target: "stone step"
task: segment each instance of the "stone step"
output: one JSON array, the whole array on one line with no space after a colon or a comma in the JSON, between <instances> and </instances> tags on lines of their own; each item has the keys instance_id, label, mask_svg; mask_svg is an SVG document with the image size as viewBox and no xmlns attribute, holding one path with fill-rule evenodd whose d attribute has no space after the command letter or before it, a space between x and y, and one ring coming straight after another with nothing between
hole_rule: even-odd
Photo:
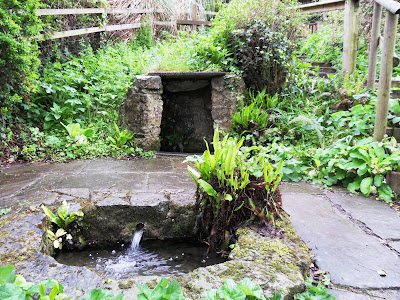
<instances>
[{"instance_id":1,"label":"stone step","mask_svg":"<svg viewBox=\"0 0 400 300\"><path fill-rule=\"evenodd\" d=\"M312 62L312 64L311 62L312 66L319 66L321 69L321 67L330 68L333 66L332 63L328 62Z\"/></svg>"},{"instance_id":2,"label":"stone step","mask_svg":"<svg viewBox=\"0 0 400 300\"><path fill-rule=\"evenodd\" d=\"M336 73L336 69L335 69L331 67L319 67L318 69L320 73L336 74L334 73ZM312 67L313 68L310 68L314 70L318 68L316 67Z\"/></svg>"}]
</instances>

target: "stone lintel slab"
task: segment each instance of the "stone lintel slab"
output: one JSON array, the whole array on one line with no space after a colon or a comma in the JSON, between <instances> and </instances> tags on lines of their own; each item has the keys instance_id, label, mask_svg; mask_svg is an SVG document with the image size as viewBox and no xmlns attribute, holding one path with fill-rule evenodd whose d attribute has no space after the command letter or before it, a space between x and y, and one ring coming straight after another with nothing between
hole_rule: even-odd
<instances>
[{"instance_id":1,"label":"stone lintel slab","mask_svg":"<svg viewBox=\"0 0 400 300\"><path fill-rule=\"evenodd\" d=\"M366 197L358 195L354 195L347 193L330 192L325 194L332 202L339 205L355 219L360 221L372 230L375 234L384 239L400 240L400 218L395 211L386 204L370 197Z\"/></svg>"},{"instance_id":2,"label":"stone lintel slab","mask_svg":"<svg viewBox=\"0 0 400 300\"><path fill-rule=\"evenodd\" d=\"M226 72L151 72L147 74L150 76L160 76L161 78L176 79L207 79L215 77L223 76L227 74Z\"/></svg>"},{"instance_id":3,"label":"stone lintel slab","mask_svg":"<svg viewBox=\"0 0 400 300\"><path fill-rule=\"evenodd\" d=\"M308 245L316 255L317 264L320 269L328 271L334 284L358 288L376 289L381 288L391 288L396 289L400 288L400 259L396 254L380 243L377 238L367 234L331 205L328 199L321 195L291 193L281 195L284 208L289 214L293 225L299 235ZM385 271L387 276L382 278L378 273L379 269Z\"/></svg>"}]
</instances>

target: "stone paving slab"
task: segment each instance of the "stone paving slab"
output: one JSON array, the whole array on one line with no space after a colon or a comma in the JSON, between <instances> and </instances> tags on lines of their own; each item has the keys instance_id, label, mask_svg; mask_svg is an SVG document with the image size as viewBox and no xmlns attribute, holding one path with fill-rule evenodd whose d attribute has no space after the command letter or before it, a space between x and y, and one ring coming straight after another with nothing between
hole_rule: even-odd
<instances>
[{"instance_id":1,"label":"stone paving slab","mask_svg":"<svg viewBox=\"0 0 400 300\"><path fill-rule=\"evenodd\" d=\"M360 294L348 291L340 290L336 290L330 289L327 291L337 299L335 300L364 300L379 299L383 299L363 294Z\"/></svg>"},{"instance_id":2,"label":"stone paving slab","mask_svg":"<svg viewBox=\"0 0 400 300\"><path fill-rule=\"evenodd\" d=\"M38 181L42 178L42 176L37 174L27 173L26 174L22 173L24 174L0 175L0 198L5 197L9 197L21 190L22 190L28 187L32 184Z\"/></svg>"},{"instance_id":3,"label":"stone paving slab","mask_svg":"<svg viewBox=\"0 0 400 300\"><path fill-rule=\"evenodd\" d=\"M120 160L102 159L90 161L90 162L81 172L88 173L130 173L137 172L141 173L156 172L175 172L170 159L164 158L158 159L138 159L126 161L127 160Z\"/></svg>"},{"instance_id":4,"label":"stone paving slab","mask_svg":"<svg viewBox=\"0 0 400 300\"><path fill-rule=\"evenodd\" d=\"M282 182L279 188L279 189L282 194L291 193L304 194L302 193L311 194L323 194L324 190L320 187L314 184L306 182Z\"/></svg>"},{"instance_id":5,"label":"stone paving slab","mask_svg":"<svg viewBox=\"0 0 400 300\"><path fill-rule=\"evenodd\" d=\"M367 198L362 196L346 193L330 192L325 195L334 203L339 205L348 213L350 213L353 218L362 222L374 232L375 234L384 239L395 240L400 240L400 218L394 210L384 203L371 198Z\"/></svg>"},{"instance_id":6,"label":"stone paving slab","mask_svg":"<svg viewBox=\"0 0 400 300\"><path fill-rule=\"evenodd\" d=\"M317 265L323 270L329 271L333 283L350 287L376 289L381 288L400 288L400 260L398 256L383 245L373 236L368 235L334 208L328 200L322 195L288 193L283 195L282 199L284 208L290 215L292 223L300 235L316 255ZM384 270L387 274L386 278L378 275L378 270Z\"/></svg>"},{"instance_id":7,"label":"stone paving slab","mask_svg":"<svg viewBox=\"0 0 400 300\"><path fill-rule=\"evenodd\" d=\"M77 160L66 163L40 163L42 162L36 163L26 164L12 165L11 167L3 169L4 174L39 173L73 173L80 172L84 168L85 168L90 161L86 160Z\"/></svg>"},{"instance_id":8,"label":"stone paving slab","mask_svg":"<svg viewBox=\"0 0 400 300\"><path fill-rule=\"evenodd\" d=\"M81 174L71 174L56 176L47 176L35 185L35 190L42 190L46 189L49 190L70 189L75 188L82 189L87 188L91 191L116 189L121 190L126 190L147 191L148 179L146 173L131 173L127 175L122 174L102 173L83 173Z\"/></svg>"}]
</instances>

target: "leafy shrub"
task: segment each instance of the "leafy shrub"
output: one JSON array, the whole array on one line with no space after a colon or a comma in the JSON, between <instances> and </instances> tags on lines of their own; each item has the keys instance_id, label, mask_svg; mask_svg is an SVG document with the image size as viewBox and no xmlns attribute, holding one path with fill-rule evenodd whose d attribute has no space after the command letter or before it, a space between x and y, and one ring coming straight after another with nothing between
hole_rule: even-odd
<instances>
[{"instance_id":1,"label":"leafy shrub","mask_svg":"<svg viewBox=\"0 0 400 300\"><path fill-rule=\"evenodd\" d=\"M290 59L294 50L292 42L287 38L286 33L274 31L269 24L265 20L255 19L247 23L243 24L243 28L233 31L231 36L228 40L228 47L233 52L234 64L238 69L242 71L242 75L247 87L260 91L266 88L267 94L273 95L281 91L286 80L286 76L288 72L290 63Z\"/></svg>"},{"instance_id":2,"label":"leafy shrub","mask_svg":"<svg viewBox=\"0 0 400 300\"><path fill-rule=\"evenodd\" d=\"M213 142L214 154L210 152L208 144L206 143L207 148L202 157L190 157L186 160L195 162L196 170L188 166L189 172L197 185L197 197L196 206L199 212L196 228L199 239L208 239L209 251L216 249L226 250L237 228L250 221L255 215L262 225L269 225L269 221L273 223L275 218L279 217L281 206L280 194L277 190L281 179L281 163L275 171L271 164L265 159L265 155L249 158L251 149L247 148L241 148L243 138L239 141L227 135L220 141L218 128L214 134Z\"/></svg>"},{"instance_id":3,"label":"leafy shrub","mask_svg":"<svg viewBox=\"0 0 400 300\"><path fill-rule=\"evenodd\" d=\"M33 82L37 75L37 70L39 65L37 44L32 38L38 34L41 28L41 24L35 13L36 10L39 6L40 1L36 0L18 1L20 0L0 0L0 92L0 103L1 109L0 114L3 124L0 124L0 132L4 130L6 120L10 119L17 112L16 108L21 101L29 101L29 93L33 87Z\"/></svg>"}]
</instances>

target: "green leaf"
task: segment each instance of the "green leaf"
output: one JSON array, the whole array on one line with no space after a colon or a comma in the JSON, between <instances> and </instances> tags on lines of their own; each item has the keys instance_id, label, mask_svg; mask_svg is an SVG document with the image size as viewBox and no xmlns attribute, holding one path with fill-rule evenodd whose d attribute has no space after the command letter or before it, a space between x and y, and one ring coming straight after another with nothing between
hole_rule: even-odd
<instances>
[{"instance_id":1,"label":"green leaf","mask_svg":"<svg viewBox=\"0 0 400 300\"><path fill-rule=\"evenodd\" d=\"M9 265L1 268L0 269L0 285L6 283L14 283L14 282L16 279L16 275L14 271L14 267Z\"/></svg>"},{"instance_id":2,"label":"green leaf","mask_svg":"<svg viewBox=\"0 0 400 300\"><path fill-rule=\"evenodd\" d=\"M360 189L360 185L361 181L360 180L356 180L356 181L349 183L347 187L348 190L354 193Z\"/></svg>"},{"instance_id":3,"label":"green leaf","mask_svg":"<svg viewBox=\"0 0 400 300\"><path fill-rule=\"evenodd\" d=\"M378 187L377 191L379 195L379 197L383 199L384 201L388 202L392 202L393 194L393 192L389 185L388 185L384 183L379 187Z\"/></svg>"},{"instance_id":4,"label":"green leaf","mask_svg":"<svg viewBox=\"0 0 400 300\"><path fill-rule=\"evenodd\" d=\"M381 186L384 180L384 176L381 174L377 174L374 178L374 187L375 185L378 189Z\"/></svg>"},{"instance_id":5,"label":"green leaf","mask_svg":"<svg viewBox=\"0 0 400 300\"><path fill-rule=\"evenodd\" d=\"M26 295L25 291L24 291L14 283L5 283L0 286L0 299L5 300L25 300L26 296Z\"/></svg>"},{"instance_id":6,"label":"green leaf","mask_svg":"<svg viewBox=\"0 0 400 300\"><path fill-rule=\"evenodd\" d=\"M119 300L123 299L123 294L121 294L117 296L114 297L113 293L107 290L101 289L94 289L88 294L86 294L82 300ZM147 299L149 298L145 298L143 299Z\"/></svg>"},{"instance_id":7,"label":"green leaf","mask_svg":"<svg viewBox=\"0 0 400 300\"><path fill-rule=\"evenodd\" d=\"M229 194L225 194L225 200L230 201L234 200L233 199L231 195Z\"/></svg>"},{"instance_id":8,"label":"green leaf","mask_svg":"<svg viewBox=\"0 0 400 300\"><path fill-rule=\"evenodd\" d=\"M12 209L0 209L0 216L8 214L11 210Z\"/></svg>"},{"instance_id":9,"label":"green leaf","mask_svg":"<svg viewBox=\"0 0 400 300\"><path fill-rule=\"evenodd\" d=\"M18 286L24 290L27 290L31 288L34 284L34 283L27 282L23 276L21 275L17 275L14 283Z\"/></svg>"},{"instance_id":10,"label":"green leaf","mask_svg":"<svg viewBox=\"0 0 400 300\"><path fill-rule=\"evenodd\" d=\"M218 194L217 193L211 185L202 179L199 179L198 182L205 192L209 195L216 198Z\"/></svg>"},{"instance_id":11,"label":"green leaf","mask_svg":"<svg viewBox=\"0 0 400 300\"><path fill-rule=\"evenodd\" d=\"M366 196L368 196L370 193L371 187L373 180L373 178L371 177L365 177L361 182L360 187L360 191Z\"/></svg>"},{"instance_id":12,"label":"green leaf","mask_svg":"<svg viewBox=\"0 0 400 300\"><path fill-rule=\"evenodd\" d=\"M172 280L166 290L166 295L168 295L168 299L178 299L183 296L183 293L181 288L179 284L176 280Z\"/></svg>"}]
</instances>

